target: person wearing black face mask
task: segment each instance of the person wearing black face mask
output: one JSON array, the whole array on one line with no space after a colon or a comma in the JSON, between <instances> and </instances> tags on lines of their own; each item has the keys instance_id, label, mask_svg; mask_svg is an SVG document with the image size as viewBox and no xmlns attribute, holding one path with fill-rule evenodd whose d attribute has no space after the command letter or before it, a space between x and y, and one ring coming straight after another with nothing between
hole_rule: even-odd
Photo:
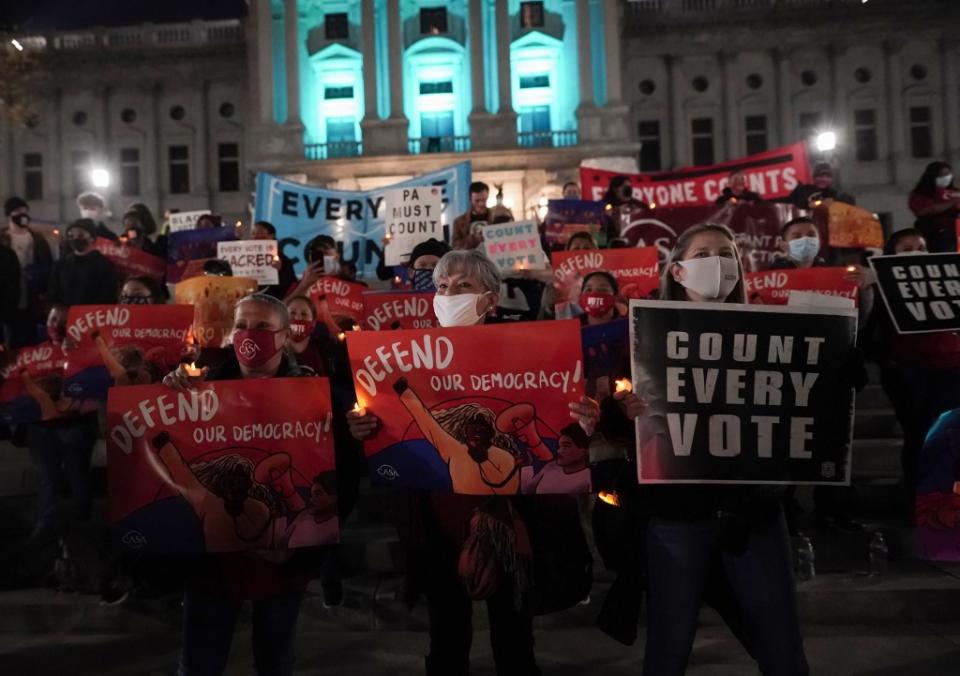
<instances>
[{"instance_id":1,"label":"person wearing black face mask","mask_svg":"<svg viewBox=\"0 0 960 676\"><path fill-rule=\"evenodd\" d=\"M116 270L110 261L92 247L96 232L96 226L91 219L79 219L68 226L66 236L69 252L65 257L58 261L54 267L50 282L50 296L52 301L66 306L86 304L112 304L116 302L118 281Z\"/></svg>"},{"instance_id":2,"label":"person wearing black face mask","mask_svg":"<svg viewBox=\"0 0 960 676\"><path fill-rule=\"evenodd\" d=\"M19 197L11 197L4 202L4 210L7 217L7 227L0 235L0 243L12 249L16 256L19 265L21 282L17 306L7 323L7 339L10 347L19 347L36 343L38 336L38 326L44 322L43 310L46 306L44 299L53 258L49 244L43 236L30 228L31 219L27 202Z\"/></svg>"},{"instance_id":3,"label":"person wearing black face mask","mask_svg":"<svg viewBox=\"0 0 960 676\"><path fill-rule=\"evenodd\" d=\"M647 208L645 204L634 198L632 186L628 177L624 176L617 176L612 179L608 188L602 199L605 217L603 227L603 233L607 241L619 236L624 226L630 222L630 213L636 211L641 211Z\"/></svg>"}]
</instances>

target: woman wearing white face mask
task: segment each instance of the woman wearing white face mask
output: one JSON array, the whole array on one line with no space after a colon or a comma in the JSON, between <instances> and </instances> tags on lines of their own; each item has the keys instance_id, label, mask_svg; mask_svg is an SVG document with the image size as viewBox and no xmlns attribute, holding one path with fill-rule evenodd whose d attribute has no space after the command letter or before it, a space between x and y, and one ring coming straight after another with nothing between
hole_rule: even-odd
<instances>
[{"instance_id":1,"label":"woman wearing white face mask","mask_svg":"<svg viewBox=\"0 0 960 676\"><path fill-rule=\"evenodd\" d=\"M648 603L647 638L643 674L653 676L683 675L693 643L708 574L718 557L722 562L722 571L744 618L752 654L764 674L804 675L809 673L800 632L788 534L778 498L772 489L748 486L660 486L645 488L652 513L647 531ZM704 224L682 232L664 268L661 283L661 300L745 303L743 268L732 232L723 225ZM648 422L640 413L641 424Z\"/></svg>"},{"instance_id":2,"label":"woman wearing white face mask","mask_svg":"<svg viewBox=\"0 0 960 676\"><path fill-rule=\"evenodd\" d=\"M516 676L538 676L540 672L535 662L532 616L516 609L514 596L515 582L510 574L499 571L494 589L481 596L473 590L478 584L472 580L469 597L458 570L463 561L475 557L463 545L467 530L474 537L473 525L479 513L503 512L508 506L522 514L530 532L536 532L537 524L528 515L529 504L514 497L494 497L429 493L408 496L410 504L401 504L409 514L400 515L401 539L407 550L407 590L411 604L421 593L426 596L429 616L430 652L426 659L426 676L468 676L472 635L471 618L472 598L485 597L490 624L491 644L497 674ZM501 279L495 265L479 250L455 250L443 255L434 270L435 296L434 311L442 327L467 327L491 322L498 304ZM588 434L592 433L599 416L599 406L584 397L580 402L570 404L570 414ZM348 413L348 420L353 436L360 441L373 436L379 427L379 419L369 411L362 415ZM574 507L571 529L580 528Z\"/></svg>"},{"instance_id":3,"label":"woman wearing white face mask","mask_svg":"<svg viewBox=\"0 0 960 676\"><path fill-rule=\"evenodd\" d=\"M954 176L950 165L944 162L931 162L926 168L919 181L909 196L909 207L917 218L915 226L924 235L930 253L954 252L958 249L955 222L960 213L960 191L954 184Z\"/></svg>"}]
</instances>

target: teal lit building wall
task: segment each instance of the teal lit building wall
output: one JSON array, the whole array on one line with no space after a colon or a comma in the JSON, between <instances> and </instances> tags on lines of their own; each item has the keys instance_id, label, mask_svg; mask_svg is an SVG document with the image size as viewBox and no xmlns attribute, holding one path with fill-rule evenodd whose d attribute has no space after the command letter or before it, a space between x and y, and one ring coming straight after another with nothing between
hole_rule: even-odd
<instances>
[{"instance_id":1,"label":"teal lit building wall","mask_svg":"<svg viewBox=\"0 0 960 676\"><path fill-rule=\"evenodd\" d=\"M496 4L493 0L483 0L482 13L483 28L482 64L472 64L469 0L405 0L400 3L400 30L403 47L403 111L409 122L408 134L412 138L470 135L469 114L476 107L472 97L472 78L481 68L484 77L483 106L489 113L499 113ZM360 123L366 113L363 76L364 53L361 0L326 0L322 3L300 2L298 29L298 50L300 93L300 116L306 145L361 140ZM577 109L581 99L578 64L578 32L575 0L544 0L542 26L524 28L521 22L522 0L502 0L508 2L512 109L518 114L518 131L576 131ZM373 0L375 65L377 80L374 117L386 119L391 111L390 64L392 47L388 42L388 0ZM282 0L273 0L273 118L279 125L288 121L286 86L286 51ZM607 100L603 16L611 3L589 0L593 99L599 106ZM446 31L440 34L421 34L421 9L446 8ZM346 39L327 40L324 21L328 14L347 14L348 32Z\"/></svg>"}]
</instances>

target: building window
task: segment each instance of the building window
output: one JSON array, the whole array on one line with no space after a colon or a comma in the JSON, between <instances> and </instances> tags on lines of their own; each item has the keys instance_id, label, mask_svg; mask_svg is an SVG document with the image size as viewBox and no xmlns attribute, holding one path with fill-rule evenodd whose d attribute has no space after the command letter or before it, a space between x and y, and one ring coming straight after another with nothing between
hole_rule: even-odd
<instances>
[{"instance_id":1,"label":"building window","mask_svg":"<svg viewBox=\"0 0 960 676\"><path fill-rule=\"evenodd\" d=\"M747 115L745 119L746 147L746 153L749 155L765 152L768 148L767 125L767 119L766 115Z\"/></svg>"},{"instance_id":2,"label":"building window","mask_svg":"<svg viewBox=\"0 0 960 676\"><path fill-rule=\"evenodd\" d=\"M324 94L324 100L341 99L352 99L354 95L354 88L351 86L341 86L337 87L325 87Z\"/></svg>"},{"instance_id":3,"label":"building window","mask_svg":"<svg viewBox=\"0 0 960 676\"><path fill-rule=\"evenodd\" d=\"M924 65L920 64L914 64L910 69L911 76L914 80L921 81L927 77L928 73L927 69Z\"/></svg>"},{"instance_id":4,"label":"building window","mask_svg":"<svg viewBox=\"0 0 960 676\"><path fill-rule=\"evenodd\" d=\"M71 160L73 184L73 194L77 195L90 189L90 159L89 152L85 151L71 151Z\"/></svg>"},{"instance_id":5,"label":"building window","mask_svg":"<svg viewBox=\"0 0 960 676\"><path fill-rule=\"evenodd\" d=\"M336 40L347 40L349 37L349 27L347 13L331 13L325 15L324 19L325 35L326 39L331 41Z\"/></svg>"},{"instance_id":6,"label":"building window","mask_svg":"<svg viewBox=\"0 0 960 676\"><path fill-rule=\"evenodd\" d=\"M136 120L136 111L130 108L126 108L122 110L120 115L121 119L124 123L131 124Z\"/></svg>"},{"instance_id":7,"label":"building window","mask_svg":"<svg viewBox=\"0 0 960 676\"><path fill-rule=\"evenodd\" d=\"M544 13L543 2L520 2L520 17L521 29L526 29L543 27L544 23Z\"/></svg>"},{"instance_id":8,"label":"building window","mask_svg":"<svg viewBox=\"0 0 960 676\"><path fill-rule=\"evenodd\" d=\"M327 144L327 158L356 156L357 152L355 119L351 117L326 118Z\"/></svg>"},{"instance_id":9,"label":"building window","mask_svg":"<svg viewBox=\"0 0 960 676\"><path fill-rule=\"evenodd\" d=\"M170 118L176 121L180 121L184 119L185 115L185 109L179 105L175 105L170 108L169 112Z\"/></svg>"},{"instance_id":10,"label":"building window","mask_svg":"<svg viewBox=\"0 0 960 676\"><path fill-rule=\"evenodd\" d=\"M424 35L437 35L447 33L447 9L443 7L437 8L422 8L420 11L420 32Z\"/></svg>"},{"instance_id":11,"label":"building window","mask_svg":"<svg viewBox=\"0 0 960 676\"><path fill-rule=\"evenodd\" d=\"M234 104L227 102L221 104L219 108L219 113L222 118L228 119L233 117L235 113L235 108Z\"/></svg>"},{"instance_id":12,"label":"building window","mask_svg":"<svg viewBox=\"0 0 960 676\"><path fill-rule=\"evenodd\" d=\"M190 192L189 166L189 148L185 145L173 145L168 147L169 181L169 189L172 194L182 194Z\"/></svg>"},{"instance_id":13,"label":"building window","mask_svg":"<svg viewBox=\"0 0 960 676\"><path fill-rule=\"evenodd\" d=\"M549 75L545 74L537 75L520 76L519 81L519 88L524 89L550 87Z\"/></svg>"},{"instance_id":14,"label":"building window","mask_svg":"<svg viewBox=\"0 0 960 676\"><path fill-rule=\"evenodd\" d=\"M713 129L713 118L695 118L691 120L693 164L697 166L708 165L715 163Z\"/></svg>"},{"instance_id":15,"label":"building window","mask_svg":"<svg viewBox=\"0 0 960 676\"><path fill-rule=\"evenodd\" d=\"M858 83L865 84L869 82L872 78L872 73L869 68L861 67L854 70L854 77Z\"/></svg>"},{"instance_id":16,"label":"building window","mask_svg":"<svg viewBox=\"0 0 960 676\"><path fill-rule=\"evenodd\" d=\"M933 156L932 114L930 106L923 106L919 107L910 107L909 114L911 149L912 158L929 158Z\"/></svg>"},{"instance_id":17,"label":"building window","mask_svg":"<svg viewBox=\"0 0 960 676\"><path fill-rule=\"evenodd\" d=\"M855 144L855 156L857 161L866 162L876 161L878 157L876 121L876 111L872 109L854 110Z\"/></svg>"},{"instance_id":18,"label":"building window","mask_svg":"<svg viewBox=\"0 0 960 676\"><path fill-rule=\"evenodd\" d=\"M709 87L709 79L703 76L697 76L692 81L692 86L695 91L702 93L706 91Z\"/></svg>"},{"instance_id":19,"label":"building window","mask_svg":"<svg viewBox=\"0 0 960 676\"><path fill-rule=\"evenodd\" d=\"M426 140L422 147L422 152L453 152L454 121L452 110L443 112L427 113L421 113L421 137Z\"/></svg>"},{"instance_id":20,"label":"building window","mask_svg":"<svg viewBox=\"0 0 960 676\"><path fill-rule=\"evenodd\" d=\"M121 195L126 196L136 196L140 195L140 156L138 148L128 148L120 148L120 187Z\"/></svg>"},{"instance_id":21,"label":"building window","mask_svg":"<svg viewBox=\"0 0 960 676\"><path fill-rule=\"evenodd\" d=\"M421 82L419 86L419 92L421 95L430 94L453 94L453 88L452 81L444 81L442 82Z\"/></svg>"},{"instance_id":22,"label":"building window","mask_svg":"<svg viewBox=\"0 0 960 676\"><path fill-rule=\"evenodd\" d=\"M648 96L654 93L656 89L656 84L652 80L646 79L639 82L639 88L642 94Z\"/></svg>"},{"instance_id":23,"label":"building window","mask_svg":"<svg viewBox=\"0 0 960 676\"><path fill-rule=\"evenodd\" d=\"M754 73L747 76L746 81L747 86L751 89L758 90L763 84L763 79L761 75Z\"/></svg>"},{"instance_id":24,"label":"building window","mask_svg":"<svg viewBox=\"0 0 960 676\"><path fill-rule=\"evenodd\" d=\"M638 138L641 143L640 156L640 170L643 172L650 172L660 170L662 166L661 161L661 149L660 122L657 120L645 120L638 123Z\"/></svg>"},{"instance_id":25,"label":"building window","mask_svg":"<svg viewBox=\"0 0 960 676\"><path fill-rule=\"evenodd\" d=\"M811 70L806 70L801 73L800 79L802 83L807 87L811 87L817 83L818 77L816 72Z\"/></svg>"},{"instance_id":26,"label":"building window","mask_svg":"<svg viewBox=\"0 0 960 676\"><path fill-rule=\"evenodd\" d=\"M548 147L552 145L550 106L533 106L518 110L521 138L521 147Z\"/></svg>"},{"instance_id":27,"label":"building window","mask_svg":"<svg viewBox=\"0 0 960 676\"><path fill-rule=\"evenodd\" d=\"M235 192L239 191L239 148L237 143L219 143L218 148L219 192Z\"/></svg>"},{"instance_id":28,"label":"building window","mask_svg":"<svg viewBox=\"0 0 960 676\"><path fill-rule=\"evenodd\" d=\"M811 138L817 131L821 127L823 116L821 112L803 112L799 114L799 130L801 138L806 139Z\"/></svg>"},{"instance_id":29,"label":"building window","mask_svg":"<svg viewBox=\"0 0 960 676\"><path fill-rule=\"evenodd\" d=\"M24 153L23 158L24 180L24 196L27 201L43 200L43 159L41 153Z\"/></svg>"},{"instance_id":30,"label":"building window","mask_svg":"<svg viewBox=\"0 0 960 676\"><path fill-rule=\"evenodd\" d=\"M73 123L77 126L82 126L86 124L88 118L87 114L83 111L77 111L73 114L72 119Z\"/></svg>"}]
</instances>

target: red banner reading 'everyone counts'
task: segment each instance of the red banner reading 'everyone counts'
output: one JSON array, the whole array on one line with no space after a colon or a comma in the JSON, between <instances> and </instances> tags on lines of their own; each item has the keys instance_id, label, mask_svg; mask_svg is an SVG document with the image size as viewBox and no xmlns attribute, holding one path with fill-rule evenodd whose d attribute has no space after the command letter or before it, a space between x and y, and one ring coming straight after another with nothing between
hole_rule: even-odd
<instances>
[{"instance_id":1,"label":"red banner reading 'everyone counts'","mask_svg":"<svg viewBox=\"0 0 960 676\"><path fill-rule=\"evenodd\" d=\"M787 304L790 290L814 292L826 295L846 297L858 302L858 288L856 283L845 278L850 274L844 267L816 267L804 269L778 269L761 272L746 272L744 279L745 287L749 303L754 304L781 305Z\"/></svg>"},{"instance_id":2,"label":"red banner reading 'everyone counts'","mask_svg":"<svg viewBox=\"0 0 960 676\"><path fill-rule=\"evenodd\" d=\"M184 352L187 337L194 315L194 308L188 305L90 305L70 307L67 320L67 337L77 346L67 354L64 390L67 395L74 398L103 398L111 385L147 384L156 381L177 365Z\"/></svg>"},{"instance_id":3,"label":"red banner reading 'everyone counts'","mask_svg":"<svg viewBox=\"0 0 960 676\"><path fill-rule=\"evenodd\" d=\"M203 383L196 389L180 393L162 385L111 388L107 409L108 478L109 514L117 539L129 549L158 552L220 552L307 547L331 543L339 538L329 382L324 378L280 378Z\"/></svg>"},{"instance_id":4,"label":"red banner reading 'everyone counts'","mask_svg":"<svg viewBox=\"0 0 960 676\"><path fill-rule=\"evenodd\" d=\"M381 330L436 328L438 324L433 309L434 292L368 292L363 294L364 310L363 328L376 331Z\"/></svg>"},{"instance_id":5,"label":"red banner reading 'everyone counts'","mask_svg":"<svg viewBox=\"0 0 960 676\"><path fill-rule=\"evenodd\" d=\"M797 185L810 182L810 173L805 142L798 143L735 160L707 166L690 167L669 171L646 174L627 174L633 187L633 197L646 204L655 204L658 208L686 206L712 206L721 194L732 172L743 172L747 179L749 189L767 199L787 197ZM600 200L613 178L621 174L610 171L580 167L582 193L586 199Z\"/></svg>"},{"instance_id":6,"label":"red banner reading 'everyone counts'","mask_svg":"<svg viewBox=\"0 0 960 676\"><path fill-rule=\"evenodd\" d=\"M531 493L581 493L590 491L589 440L569 414L568 403L578 401L583 393L583 366L579 323L574 320L426 330L349 332L347 344L359 404L380 418L382 426L364 446L372 477L394 487L480 495Z\"/></svg>"}]
</instances>

